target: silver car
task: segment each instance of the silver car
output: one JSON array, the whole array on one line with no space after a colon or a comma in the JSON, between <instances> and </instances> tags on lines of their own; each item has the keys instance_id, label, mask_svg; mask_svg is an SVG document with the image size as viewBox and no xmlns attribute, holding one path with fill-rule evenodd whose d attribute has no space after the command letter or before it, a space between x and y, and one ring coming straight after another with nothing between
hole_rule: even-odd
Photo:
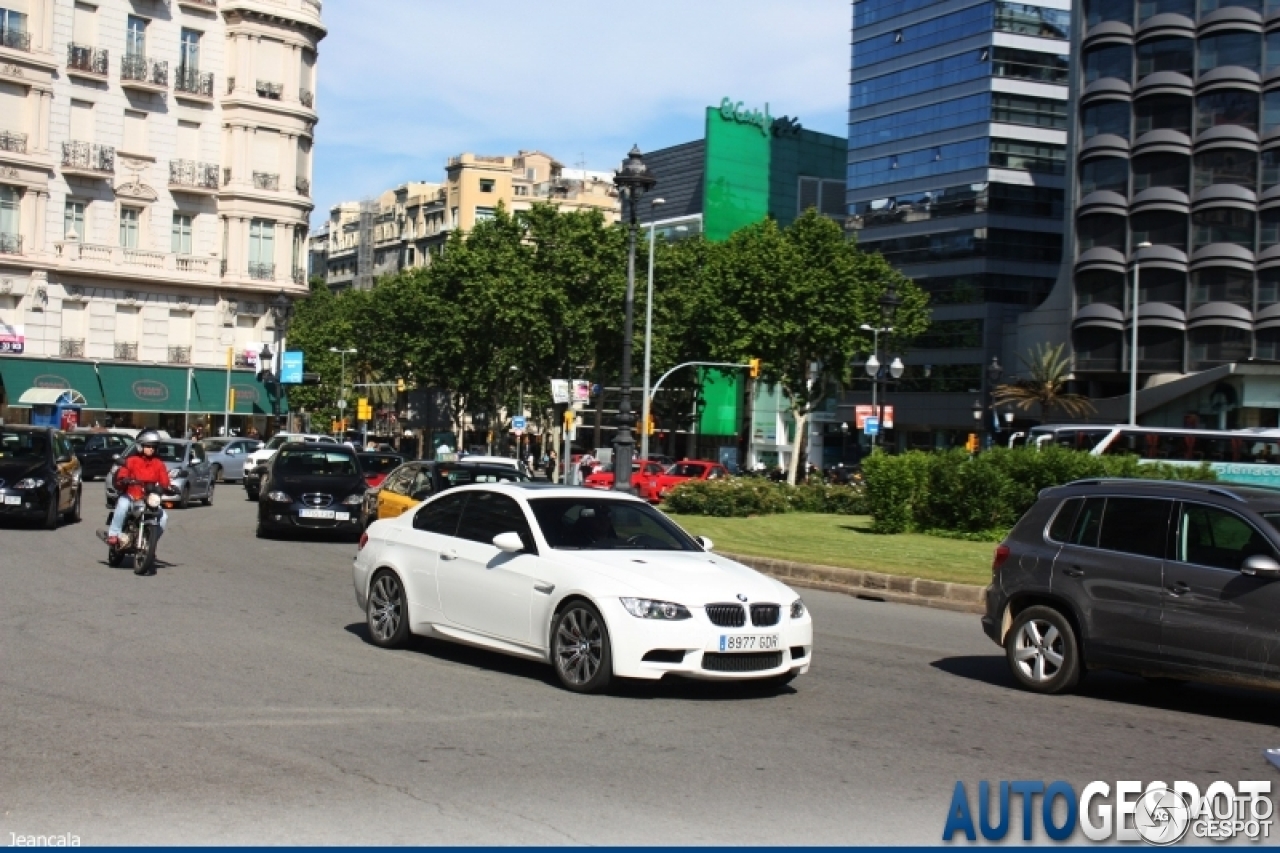
<instances>
[{"instance_id":1,"label":"silver car","mask_svg":"<svg viewBox=\"0 0 1280 853\"><path fill-rule=\"evenodd\" d=\"M156 443L156 454L165 464L168 470L172 488L179 493L177 504L180 508L186 508L192 500L199 500L206 506L212 504L215 484L204 448L199 443L186 440L162 439ZM135 443L119 456L107 477L106 488L106 506L114 509L118 495L115 483L116 471L127 457L140 453L140 447Z\"/></svg>"},{"instance_id":2,"label":"silver car","mask_svg":"<svg viewBox=\"0 0 1280 853\"><path fill-rule=\"evenodd\" d=\"M262 446L262 442L256 439L242 438L209 438L198 442L204 449L209 462L213 479L217 482L242 481L244 477L245 465L250 453L254 452Z\"/></svg>"}]
</instances>

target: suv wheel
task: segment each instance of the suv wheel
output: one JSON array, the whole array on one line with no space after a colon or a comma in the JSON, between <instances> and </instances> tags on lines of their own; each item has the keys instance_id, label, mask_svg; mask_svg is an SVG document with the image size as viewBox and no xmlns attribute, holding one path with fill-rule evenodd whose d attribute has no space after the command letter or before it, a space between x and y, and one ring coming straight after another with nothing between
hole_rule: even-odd
<instances>
[{"instance_id":1,"label":"suv wheel","mask_svg":"<svg viewBox=\"0 0 1280 853\"><path fill-rule=\"evenodd\" d=\"M1076 636L1070 623L1060 611L1044 606L1032 606L1018 614L1005 641L1007 659L1014 676L1021 686L1032 691L1049 694L1068 692L1078 683L1080 675L1080 655Z\"/></svg>"}]
</instances>

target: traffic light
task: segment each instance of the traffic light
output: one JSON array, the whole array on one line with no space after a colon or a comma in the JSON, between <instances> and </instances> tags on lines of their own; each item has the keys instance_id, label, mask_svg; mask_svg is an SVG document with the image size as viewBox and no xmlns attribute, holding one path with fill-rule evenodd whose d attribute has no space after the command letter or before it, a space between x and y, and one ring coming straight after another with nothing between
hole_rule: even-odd
<instances>
[{"instance_id":1,"label":"traffic light","mask_svg":"<svg viewBox=\"0 0 1280 853\"><path fill-rule=\"evenodd\" d=\"M753 358L749 360L749 370L748 374L751 379L756 379L760 376L761 360L758 358Z\"/></svg>"},{"instance_id":2,"label":"traffic light","mask_svg":"<svg viewBox=\"0 0 1280 853\"><path fill-rule=\"evenodd\" d=\"M322 384L322 380L320 374L315 372L303 372L301 385L313 386Z\"/></svg>"},{"instance_id":3,"label":"traffic light","mask_svg":"<svg viewBox=\"0 0 1280 853\"><path fill-rule=\"evenodd\" d=\"M974 433L970 433L965 444L965 449L971 453L976 453L978 449L978 436Z\"/></svg>"},{"instance_id":4,"label":"traffic light","mask_svg":"<svg viewBox=\"0 0 1280 853\"><path fill-rule=\"evenodd\" d=\"M653 415L651 413L645 426L645 434L649 435L653 435L655 431L656 421Z\"/></svg>"},{"instance_id":5,"label":"traffic light","mask_svg":"<svg viewBox=\"0 0 1280 853\"><path fill-rule=\"evenodd\" d=\"M402 393L406 391L406 384L404 378L396 378L396 392Z\"/></svg>"},{"instance_id":6,"label":"traffic light","mask_svg":"<svg viewBox=\"0 0 1280 853\"><path fill-rule=\"evenodd\" d=\"M357 403L357 420L362 421L367 421L372 420L372 413L368 398L358 398Z\"/></svg>"},{"instance_id":7,"label":"traffic light","mask_svg":"<svg viewBox=\"0 0 1280 853\"><path fill-rule=\"evenodd\" d=\"M567 409L564 413L564 430L573 430L575 421L575 413L573 409Z\"/></svg>"}]
</instances>

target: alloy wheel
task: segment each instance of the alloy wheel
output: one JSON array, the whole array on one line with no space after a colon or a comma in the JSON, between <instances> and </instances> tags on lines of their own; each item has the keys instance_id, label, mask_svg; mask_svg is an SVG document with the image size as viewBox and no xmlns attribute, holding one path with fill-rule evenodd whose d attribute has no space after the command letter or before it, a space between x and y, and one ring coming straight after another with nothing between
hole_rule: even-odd
<instances>
[{"instance_id":1,"label":"alloy wheel","mask_svg":"<svg viewBox=\"0 0 1280 853\"><path fill-rule=\"evenodd\" d=\"M595 616L584 608L574 608L565 613L559 624L556 634L556 664L564 679L571 684L582 685L591 681L600 669L603 658L603 630Z\"/></svg>"},{"instance_id":2,"label":"alloy wheel","mask_svg":"<svg viewBox=\"0 0 1280 853\"><path fill-rule=\"evenodd\" d=\"M396 578L388 573L380 576L375 580L370 591L369 608L369 628L376 638L384 643L391 641L398 631L402 617L401 599L402 593Z\"/></svg>"},{"instance_id":3,"label":"alloy wheel","mask_svg":"<svg viewBox=\"0 0 1280 853\"><path fill-rule=\"evenodd\" d=\"M1051 681L1057 677L1062 668L1065 657L1064 638L1057 628L1046 620L1033 619L1026 622L1018 632L1014 655L1014 659L1023 676L1029 680L1042 683Z\"/></svg>"}]
</instances>

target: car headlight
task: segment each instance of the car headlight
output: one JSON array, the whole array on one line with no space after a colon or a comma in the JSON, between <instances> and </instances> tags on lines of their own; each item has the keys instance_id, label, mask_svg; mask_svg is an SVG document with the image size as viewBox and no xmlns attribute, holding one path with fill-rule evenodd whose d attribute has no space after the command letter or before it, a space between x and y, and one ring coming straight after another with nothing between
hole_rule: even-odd
<instances>
[{"instance_id":1,"label":"car headlight","mask_svg":"<svg viewBox=\"0 0 1280 853\"><path fill-rule=\"evenodd\" d=\"M790 618L795 619L802 618L806 613L806 608L802 599L797 599L790 605Z\"/></svg>"},{"instance_id":2,"label":"car headlight","mask_svg":"<svg viewBox=\"0 0 1280 853\"><path fill-rule=\"evenodd\" d=\"M293 503L293 499L286 493L279 491L270 491L267 496L269 500L281 503Z\"/></svg>"},{"instance_id":3,"label":"car headlight","mask_svg":"<svg viewBox=\"0 0 1280 853\"><path fill-rule=\"evenodd\" d=\"M14 489L23 490L38 489L44 485L45 481L39 478L27 478L18 482L14 485Z\"/></svg>"},{"instance_id":4,"label":"car headlight","mask_svg":"<svg viewBox=\"0 0 1280 853\"><path fill-rule=\"evenodd\" d=\"M351 494L342 501L343 505L359 505L363 503L364 499L364 494Z\"/></svg>"},{"instance_id":5,"label":"car headlight","mask_svg":"<svg viewBox=\"0 0 1280 853\"><path fill-rule=\"evenodd\" d=\"M674 621L692 618L689 610L681 604L638 598L630 598L624 597L619 600L630 614L638 618L656 619L666 621Z\"/></svg>"}]
</instances>

